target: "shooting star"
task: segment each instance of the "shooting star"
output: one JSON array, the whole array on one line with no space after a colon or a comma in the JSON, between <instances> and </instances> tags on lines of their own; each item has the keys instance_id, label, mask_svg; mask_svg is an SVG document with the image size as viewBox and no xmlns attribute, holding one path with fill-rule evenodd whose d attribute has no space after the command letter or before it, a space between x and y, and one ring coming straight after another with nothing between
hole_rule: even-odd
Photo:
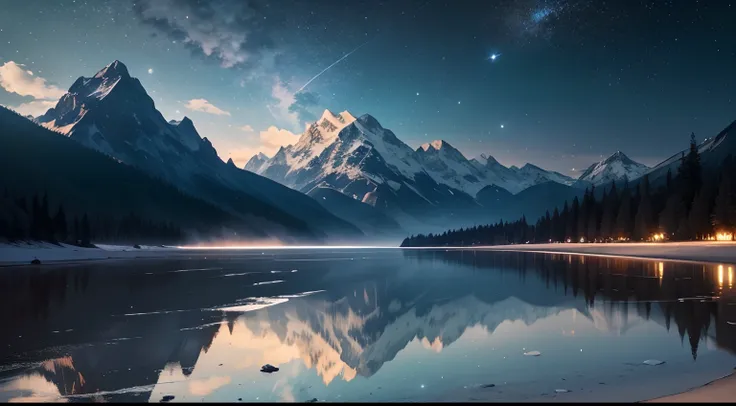
<instances>
[{"instance_id":1,"label":"shooting star","mask_svg":"<svg viewBox=\"0 0 736 406\"><path fill-rule=\"evenodd\" d=\"M359 46L350 52L346 54L314 76L295 92L295 94L299 93L302 91L311 83L327 71L351 55L370 42L369 40Z\"/></svg>"}]
</instances>

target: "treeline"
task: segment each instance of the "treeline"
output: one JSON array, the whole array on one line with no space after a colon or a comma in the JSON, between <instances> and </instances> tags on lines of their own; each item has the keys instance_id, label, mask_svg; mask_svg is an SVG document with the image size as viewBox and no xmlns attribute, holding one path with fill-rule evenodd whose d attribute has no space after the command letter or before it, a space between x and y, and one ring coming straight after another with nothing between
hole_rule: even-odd
<instances>
[{"instance_id":1,"label":"treeline","mask_svg":"<svg viewBox=\"0 0 736 406\"><path fill-rule=\"evenodd\" d=\"M52 207L45 192L40 198L37 193L29 198L12 196L6 188L0 200L0 238L10 242L25 241L42 241L54 243L66 243L91 248L92 242L125 243L138 244L142 243L161 244L173 244L182 242L185 236L181 229L170 222L156 222L144 219L134 213L130 213L121 217L98 215L92 217L85 213L72 216L67 214L62 204Z\"/></svg>"},{"instance_id":2,"label":"treeline","mask_svg":"<svg viewBox=\"0 0 736 406\"><path fill-rule=\"evenodd\" d=\"M680 165L675 175L668 171L665 183L656 189L652 188L646 174L634 189L625 178L621 187L614 183L605 186L602 195L597 199L595 187L586 190L582 199L575 198L570 202L566 201L561 209L557 208L541 217L535 224L527 224L525 217L512 223L501 221L495 224L448 231L441 234L418 235L409 237L401 245L405 247L442 246L492 245L554 242L586 242L645 241L653 238L680 241L694 240L712 237L717 232L733 233L736 222L736 202L734 198L736 161L730 154L724 161L716 173L704 175L694 135L692 133L689 152L682 155Z\"/></svg>"}]
</instances>

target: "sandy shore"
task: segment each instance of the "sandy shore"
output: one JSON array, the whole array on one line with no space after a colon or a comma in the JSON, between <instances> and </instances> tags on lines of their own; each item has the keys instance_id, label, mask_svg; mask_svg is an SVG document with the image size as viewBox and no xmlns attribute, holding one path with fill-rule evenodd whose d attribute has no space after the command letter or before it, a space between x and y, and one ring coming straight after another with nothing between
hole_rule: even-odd
<instances>
[{"instance_id":1,"label":"sandy shore","mask_svg":"<svg viewBox=\"0 0 736 406\"><path fill-rule=\"evenodd\" d=\"M677 243L623 243L601 244L535 244L477 247L472 248L478 250L505 251L516 251L546 253L567 253L584 255L611 256L678 261L720 263L736 263L736 242L679 242Z\"/></svg>"},{"instance_id":2,"label":"sandy shore","mask_svg":"<svg viewBox=\"0 0 736 406\"><path fill-rule=\"evenodd\" d=\"M728 376L711 382L703 386L678 394L658 398L646 401L641 403L698 402L696 403L713 402L733 402L736 398L736 375L732 374Z\"/></svg>"}]
</instances>

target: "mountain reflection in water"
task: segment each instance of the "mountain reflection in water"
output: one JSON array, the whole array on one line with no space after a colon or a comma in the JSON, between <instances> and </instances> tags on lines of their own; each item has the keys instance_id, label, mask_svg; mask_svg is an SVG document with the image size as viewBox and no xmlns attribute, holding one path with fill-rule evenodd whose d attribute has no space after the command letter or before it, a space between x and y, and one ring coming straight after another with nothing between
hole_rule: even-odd
<instances>
[{"instance_id":1,"label":"mountain reflection in water","mask_svg":"<svg viewBox=\"0 0 736 406\"><path fill-rule=\"evenodd\" d=\"M0 293L5 309L0 316L0 401L41 400L72 401L159 401L164 394L175 394L175 400L250 401L359 400L425 400L465 386L468 381L547 382L554 377L605 374L606 364L640 363L655 351L670 364L682 363L690 368L721 368L724 356L733 364L736 342L736 308L733 304L733 266L666 262L563 255L460 251L357 250L348 252L262 253L242 255L222 253L185 260L157 260L4 270L0 275ZM218 310L226 306L247 309L255 302L262 308L242 313ZM277 374L263 374L258 371L266 362L282 368ZM522 357L523 350L541 350L542 357ZM704 350L719 355L703 361L697 358Z\"/></svg>"}]
</instances>

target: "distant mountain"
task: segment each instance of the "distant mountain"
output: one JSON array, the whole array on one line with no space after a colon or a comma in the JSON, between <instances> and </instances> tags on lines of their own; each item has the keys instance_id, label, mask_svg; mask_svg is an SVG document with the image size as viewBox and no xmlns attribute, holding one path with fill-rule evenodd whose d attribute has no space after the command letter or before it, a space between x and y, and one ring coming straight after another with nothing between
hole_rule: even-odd
<instances>
[{"instance_id":1,"label":"distant mountain","mask_svg":"<svg viewBox=\"0 0 736 406\"><path fill-rule=\"evenodd\" d=\"M223 162L208 139L200 137L191 120L185 117L180 121L166 121L158 110L138 79L132 78L123 62L114 61L90 78L79 77L57 104L37 119L43 126L65 135L81 144L113 157L119 161L139 168L151 175L164 180L192 195L205 200L237 216L264 220L281 226L269 227L273 234L288 235L292 223L305 223L317 238L356 239L363 235L356 227L330 213L311 198L267 179Z\"/></svg>"},{"instance_id":2,"label":"distant mountain","mask_svg":"<svg viewBox=\"0 0 736 406\"><path fill-rule=\"evenodd\" d=\"M507 168L491 157L469 160L458 150L444 140L437 140L423 145L415 150L404 143L391 131L382 127L374 117L366 115L357 118L347 111L337 114L326 109L320 119L310 125L295 144L283 147L272 157L267 159L261 154L255 156L246 164L245 168L308 194L317 184L321 188L331 188L351 198L371 206L392 217L407 230L424 227L441 227L471 224L494 215L486 211L476 198L478 192L492 184L514 193L550 181L570 185L576 181L559 173L547 171L532 165L526 165L522 168Z\"/></svg>"},{"instance_id":3,"label":"distant mountain","mask_svg":"<svg viewBox=\"0 0 736 406\"><path fill-rule=\"evenodd\" d=\"M596 186L622 180L625 178L629 180L634 180L639 178L645 174L650 168L645 165L636 162L632 160L621 151L618 151L600 162L592 165L582 173L578 179L579 183L596 185Z\"/></svg>"},{"instance_id":4,"label":"distant mountain","mask_svg":"<svg viewBox=\"0 0 736 406\"><path fill-rule=\"evenodd\" d=\"M309 191L308 195L313 198L329 211L341 218L348 220L359 228L377 242L384 242L388 244L399 243L408 234L396 221L381 211L376 209L372 206L347 196L332 188L316 186Z\"/></svg>"},{"instance_id":5,"label":"distant mountain","mask_svg":"<svg viewBox=\"0 0 736 406\"><path fill-rule=\"evenodd\" d=\"M140 170L48 130L4 108L0 108L0 170L5 176L0 177L0 189L6 189L14 196L29 196L48 194L51 206L63 205L69 219L88 214L94 224L100 226L100 218L118 218L133 213L148 220L172 222L187 232L192 240L201 241L210 238L245 238L257 240L276 238L294 242L314 240L318 238L305 223L282 212L275 216L259 216L260 207L253 205L250 216L232 214L212 204L183 193L175 187ZM0 223L8 213L17 221L24 222L22 213L11 213L8 206L0 207ZM290 230L285 234L278 230Z\"/></svg>"},{"instance_id":6,"label":"distant mountain","mask_svg":"<svg viewBox=\"0 0 736 406\"><path fill-rule=\"evenodd\" d=\"M717 168L722 164L724 159L729 155L736 155L736 120L725 128L714 137L705 139L698 146L698 150L701 156L701 162L704 168L709 169ZM652 168L647 172L650 182L664 181L668 170L671 170L674 176L680 165L681 158L688 153L689 148L685 148Z\"/></svg>"},{"instance_id":7,"label":"distant mountain","mask_svg":"<svg viewBox=\"0 0 736 406\"><path fill-rule=\"evenodd\" d=\"M261 167L270 159L264 154L259 152L259 153L253 156L246 164L243 169L256 173L260 173Z\"/></svg>"}]
</instances>

